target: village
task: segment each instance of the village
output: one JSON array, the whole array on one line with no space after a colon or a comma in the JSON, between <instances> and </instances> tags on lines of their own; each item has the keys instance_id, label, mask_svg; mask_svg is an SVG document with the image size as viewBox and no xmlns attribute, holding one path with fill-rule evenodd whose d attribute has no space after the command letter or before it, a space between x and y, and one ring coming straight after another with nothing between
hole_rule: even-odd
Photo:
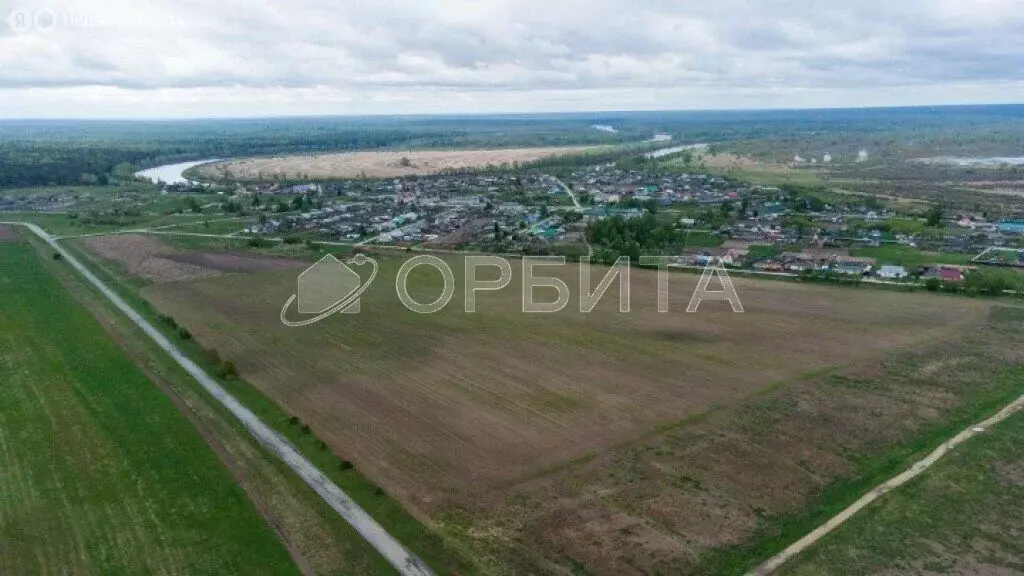
<instances>
[{"instance_id":1,"label":"village","mask_svg":"<svg viewBox=\"0 0 1024 576\"><path fill-rule=\"evenodd\" d=\"M1024 221L986 218L986 214L974 212L915 212L865 196L827 196L795 186L765 187L698 171L664 170L657 164L625 167L610 163L567 167L559 171L524 170L316 182L219 185L177 184L159 186L158 198L165 204L184 197L188 201L176 212L231 215L248 221L238 233L252 237L285 237L370 247L459 250L515 254L589 256L600 262L622 255L669 255L676 266L702 266L714 260L732 268L772 274L827 273L895 281L934 277L953 283L980 264L1024 268ZM93 193L70 191L0 197L0 210L77 214L97 206ZM598 222L650 221L664 240L656 244L637 242L629 248L595 232ZM134 190L119 195L121 205L139 204L142 194Z\"/></svg>"},{"instance_id":2,"label":"village","mask_svg":"<svg viewBox=\"0 0 1024 576\"><path fill-rule=\"evenodd\" d=\"M254 235L311 234L317 238L369 246L406 247L510 253L593 256L601 241L587 236L593 222L652 218L659 226L672 230L679 240L672 245L640 247L644 254L666 249L676 265L701 266L715 259L730 267L768 273L795 274L825 271L853 276L873 276L888 280L935 277L954 283L978 264L1024 267L1024 223L1009 220L990 221L978 213L909 214L887 206L874 198L851 196L830 204L800 189L756 186L708 174L617 168L613 163L575 168L560 178L548 174L444 175L371 181L354 180L287 187L273 185L237 192L235 197L287 195L312 197L312 209L280 217L265 218L245 231Z\"/></svg>"}]
</instances>

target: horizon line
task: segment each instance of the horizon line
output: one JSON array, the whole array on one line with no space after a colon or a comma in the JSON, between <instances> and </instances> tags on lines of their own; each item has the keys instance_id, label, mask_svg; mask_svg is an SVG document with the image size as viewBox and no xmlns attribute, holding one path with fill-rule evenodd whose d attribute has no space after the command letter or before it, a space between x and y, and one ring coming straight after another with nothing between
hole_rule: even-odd
<instances>
[{"instance_id":1,"label":"horizon line","mask_svg":"<svg viewBox=\"0 0 1024 576\"><path fill-rule=\"evenodd\" d=\"M292 114L200 116L117 116L95 117L58 116L46 117L0 117L0 122L170 122L248 120L281 120L347 118L474 118L524 116L581 116L618 114L713 113L775 112L828 111L893 110L931 109L940 108L986 108L1024 106L1024 102L991 102L985 103L836 106L781 107L751 108L744 107L730 108L689 108L594 110L471 112L372 113Z\"/></svg>"}]
</instances>

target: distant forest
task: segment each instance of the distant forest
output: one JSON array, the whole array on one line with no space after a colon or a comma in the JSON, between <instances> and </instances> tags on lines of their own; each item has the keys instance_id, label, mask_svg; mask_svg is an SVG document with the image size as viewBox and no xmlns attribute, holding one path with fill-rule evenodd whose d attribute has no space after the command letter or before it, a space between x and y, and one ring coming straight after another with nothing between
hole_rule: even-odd
<instances>
[{"instance_id":1,"label":"distant forest","mask_svg":"<svg viewBox=\"0 0 1024 576\"><path fill-rule=\"evenodd\" d=\"M157 121L0 121L0 188L87 183L103 184L128 170L197 159L353 150L470 147L482 148L642 142L657 133L671 133L678 142L718 142L735 151L761 157L787 157L793 150L834 148L837 153L867 146L885 153L921 155L970 151L1024 154L1024 105L913 108L760 111L644 112L462 116L323 117L221 120ZM615 127L615 133L593 129L593 124Z\"/></svg>"}]
</instances>

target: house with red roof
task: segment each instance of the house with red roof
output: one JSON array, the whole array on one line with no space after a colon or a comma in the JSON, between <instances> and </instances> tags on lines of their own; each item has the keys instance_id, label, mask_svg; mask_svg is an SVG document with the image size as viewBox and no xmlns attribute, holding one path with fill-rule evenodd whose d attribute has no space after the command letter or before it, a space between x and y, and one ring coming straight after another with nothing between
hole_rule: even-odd
<instances>
[{"instance_id":1,"label":"house with red roof","mask_svg":"<svg viewBox=\"0 0 1024 576\"><path fill-rule=\"evenodd\" d=\"M944 282L959 282L963 280L963 275L960 269L952 268L941 268L938 272L939 279Z\"/></svg>"}]
</instances>

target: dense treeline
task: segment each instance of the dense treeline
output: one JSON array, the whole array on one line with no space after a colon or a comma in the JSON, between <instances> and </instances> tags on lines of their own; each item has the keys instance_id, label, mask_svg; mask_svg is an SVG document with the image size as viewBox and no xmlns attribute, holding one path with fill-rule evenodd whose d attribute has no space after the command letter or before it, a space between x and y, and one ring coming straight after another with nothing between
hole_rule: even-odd
<instances>
[{"instance_id":1,"label":"dense treeline","mask_svg":"<svg viewBox=\"0 0 1024 576\"><path fill-rule=\"evenodd\" d=\"M56 141L40 139L4 141L0 146L0 187L18 187L42 185L66 185L80 183L105 183L118 165L127 163L136 168L141 168L186 160L254 155L382 148L402 144L416 143L428 147L455 145L463 138L458 133L435 133L415 134L398 130L377 130L324 134L267 133L263 134L212 134L205 137L142 141L94 141L82 140Z\"/></svg>"},{"instance_id":2,"label":"dense treeline","mask_svg":"<svg viewBox=\"0 0 1024 576\"><path fill-rule=\"evenodd\" d=\"M0 187L101 182L121 163L140 168L187 160L292 153L311 153L354 149L539 146L640 143L657 133L668 133L683 142L730 142L728 149L758 156L792 158L793 153L854 153L864 146L873 157L897 153L949 150L1018 151L1024 142L1024 106L966 106L920 108L706 112L642 112L422 117L325 117L228 120L146 121L0 121ZM550 159L543 167L558 170L579 159ZM613 133L594 129L594 125L609 125L618 131Z\"/></svg>"},{"instance_id":3,"label":"dense treeline","mask_svg":"<svg viewBox=\"0 0 1024 576\"><path fill-rule=\"evenodd\" d=\"M617 216L590 222L586 230L586 238L595 249L595 261L610 263L621 256L628 256L635 261L642 255L660 255L677 254L687 246L716 246L722 242L716 237L702 232L693 233L675 228L671 223L660 222L653 214L648 213L641 217L633 218L625 218Z\"/></svg>"},{"instance_id":4,"label":"dense treeline","mask_svg":"<svg viewBox=\"0 0 1024 576\"><path fill-rule=\"evenodd\" d=\"M790 161L796 155L807 157L829 153L838 161L852 161L861 150L867 151L872 159L889 160L947 155L960 156L1018 156L1024 143L1024 105L999 105L995 106L956 106L838 110L762 112L763 116L748 123L749 130L736 134L727 148L732 152L770 161ZM868 162L860 164L850 164L847 169L859 168L870 171L864 177L878 178L877 163ZM914 178L921 165L907 165L910 177Z\"/></svg>"},{"instance_id":5,"label":"dense treeline","mask_svg":"<svg viewBox=\"0 0 1024 576\"><path fill-rule=\"evenodd\" d=\"M124 163L134 164L144 162L149 156L141 150L119 149L106 146L42 144L28 144L4 142L0 147L0 188L23 187L48 185L97 184L106 185L117 165Z\"/></svg>"},{"instance_id":6,"label":"dense treeline","mask_svg":"<svg viewBox=\"0 0 1024 576\"><path fill-rule=\"evenodd\" d=\"M199 159L371 149L412 149L419 148L553 146L572 144L605 144L625 141L629 137L599 132L575 121L552 121L544 118L500 121L489 117L485 120L431 119L288 119L168 122L108 122L20 121L0 123L0 187L15 187L85 183L104 183L118 165L127 163L138 169L169 163Z\"/></svg>"}]
</instances>

